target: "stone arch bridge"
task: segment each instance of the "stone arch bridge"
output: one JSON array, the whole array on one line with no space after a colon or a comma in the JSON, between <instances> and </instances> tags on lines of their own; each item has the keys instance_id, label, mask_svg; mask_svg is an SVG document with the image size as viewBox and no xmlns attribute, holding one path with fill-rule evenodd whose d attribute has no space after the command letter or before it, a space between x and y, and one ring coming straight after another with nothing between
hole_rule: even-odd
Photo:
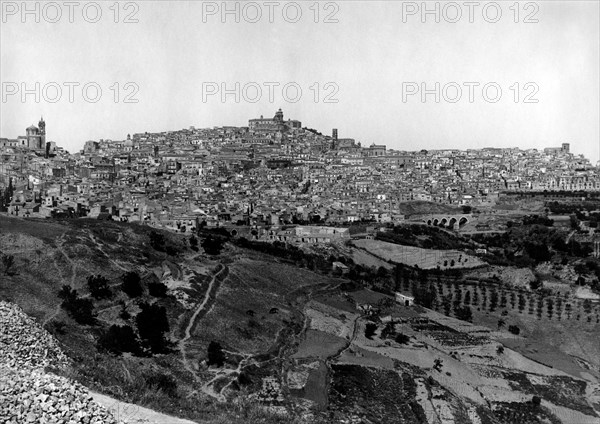
<instances>
[{"instance_id":1,"label":"stone arch bridge","mask_svg":"<svg viewBox=\"0 0 600 424\"><path fill-rule=\"evenodd\" d=\"M471 214L434 214L430 215L422 215L419 220L428 225L457 230L465 226L469 222L473 219Z\"/></svg>"}]
</instances>

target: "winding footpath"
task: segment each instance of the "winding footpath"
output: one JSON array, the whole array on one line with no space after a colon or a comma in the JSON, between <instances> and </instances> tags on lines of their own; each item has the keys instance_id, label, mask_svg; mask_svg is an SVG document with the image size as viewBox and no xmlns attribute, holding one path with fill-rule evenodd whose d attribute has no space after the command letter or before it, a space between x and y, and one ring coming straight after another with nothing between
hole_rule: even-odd
<instances>
[{"instance_id":1,"label":"winding footpath","mask_svg":"<svg viewBox=\"0 0 600 424\"><path fill-rule=\"evenodd\" d=\"M178 343L182 355L184 367L197 379L196 374L192 366L187 357L186 347L186 343L191 337L191 332L196 322L197 317L205 308L213 292L214 287L217 282L217 278L228 269L225 265L220 264L221 268L218 272L214 274L210 282L204 298L191 317L185 330L184 336ZM214 294L216 296L216 289Z\"/></svg>"}]
</instances>

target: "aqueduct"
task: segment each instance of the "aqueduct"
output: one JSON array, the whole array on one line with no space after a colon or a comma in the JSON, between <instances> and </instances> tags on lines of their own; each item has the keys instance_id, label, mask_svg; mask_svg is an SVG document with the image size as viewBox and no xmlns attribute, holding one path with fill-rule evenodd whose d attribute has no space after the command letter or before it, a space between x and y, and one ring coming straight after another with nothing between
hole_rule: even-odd
<instances>
[{"instance_id":1,"label":"aqueduct","mask_svg":"<svg viewBox=\"0 0 600 424\"><path fill-rule=\"evenodd\" d=\"M470 214L459 214L457 215L427 215L422 217L421 220L428 225L436 226L451 229L459 229L463 227L468 223L471 218L472 218Z\"/></svg>"}]
</instances>

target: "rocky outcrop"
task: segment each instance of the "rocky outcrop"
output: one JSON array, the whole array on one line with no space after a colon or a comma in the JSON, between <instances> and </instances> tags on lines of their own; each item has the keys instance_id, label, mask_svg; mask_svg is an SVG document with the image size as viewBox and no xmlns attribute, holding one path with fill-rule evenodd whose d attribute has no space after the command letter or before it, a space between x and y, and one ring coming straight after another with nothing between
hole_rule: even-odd
<instances>
[{"instance_id":1,"label":"rocky outcrop","mask_svg":"<svg viewBox=\"0 0 600 424\"><path fill-rule=\"evenodd\" d=\"M8 302L0 301L0 422L10 424L24 423L65 424L114 424L118 423L108 410L94 402L85 387L68 379L43 371L46 366L61 368L69 364L68 358L62 351L56 339L23 312L21 308Z\"/></svg>"},{"instance_id":2,"label":"rocky outcrop","mask_svg":"<svg viewBox=\"0 0 600 424\"><path fill-rule=\"evenodd\" d=\"M0 301L0 364L10 367L21 368L43 368L47 366L53 366L58 368L68 365L68 359L62 351L54 337L41 327L31 318L23 312L21 308L8 302Z\"/></svg>"}]
</instances>

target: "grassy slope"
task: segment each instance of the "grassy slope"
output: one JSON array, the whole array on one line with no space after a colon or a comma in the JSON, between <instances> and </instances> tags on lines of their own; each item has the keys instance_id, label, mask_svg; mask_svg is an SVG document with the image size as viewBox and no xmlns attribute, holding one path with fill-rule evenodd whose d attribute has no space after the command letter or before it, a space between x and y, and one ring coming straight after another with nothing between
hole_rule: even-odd
<instances>
[{"instance_id":1,"label":"grassy slope","mask_svg":"<svg viewBox=\"0 0 600 424\"><path fill-rule=\"evenodd\" d=\"M56 222L16 219L0 216L0 238L1 252L15 256L14 273L0 280L0 298L15 302L58 337L67 354L75 360L75 367L67 374L94 389L120 399L188 418L205 420L210 417L228 422L228 409L218 405L202 393L196 380L183 368L179 351L147 358L134 357L128 354L117 357L98 351L95 340L101 332L113 323L122 325L127 323L116 316L120 300L127 301L129 311L137 311L135 303L118 290L121 275L128 270L137 270L142 276L155 271L161 273L167 258L173 271L202 265L212 270L219 262L227 264L231 274L221 284L216 300L193 328L186 355L194 365L206 357L206 348L211 340L219 341L227 350L260 356L286 347L284 335L302 328L303 317L300 312L310 290L337 283L336 281L290 265L279 263L268 256L247 252L251 259L239 259L240 252L230 250L213 259L187 250L176 259L149 247L150 228L120 223L85 220ZM116 295L112 300L93 301L100 318L98 326L93 327L77 325L61 308L57 293L64 284L70 284L80 295L87 296L86 278L93 274L101 274L110 280ZM171 326L170 340L176 341L181 338L193 310L186 311L173 299L159 300L167 309ZM178 381L178 395L173 398L147 384L146 376L161 374L170 375ZM186 290L193 302L200 303L204 286L200 284ZM249 309L255 310L255 317L247 314ZM200 378L211 376L198 371ZM275 306L278 313L268 313ZM57 322L63 326L62 330L57 330ZM152 300L146 294L143 300ZM128 322L135 327L135 320Z\"/></svg>"},{"instance_id":2,"label":"grassy slope","mask_svg":"<svg viewBox=\"0 0 600 424\"><path fill-rule=\"evenodd\" d=\"M16 274L0 280L0 297L16 302L41 323L52 317L48 327L54 332L76 364L71 375L94 389L116 397L176 415L198 420L216 422L253 422L245 410L229 406L217 405L203 393L203 384L214 375L212 371L196 367L200 381L195 381L183 367L179 351L148 358L110 356L97 351L94 339L100 329L78 326L60 308L56 293L64 283L71 284L85 295L85 280L89 274L103 274L116 284L124 270L135 269L142 273L162 268L166 255L152 250L148 245L149 228L132 225L83 220L60 223L43 221L19 220L0 217L0 239L2 252L13 254L16 260ZM271 257L253 252L230 248L218 258L197 257L190 251L178 258L170 258L173 269L200 264L212 269L218 262L227 264L229 275L221 284L215 301L194 327L188 348L188 356L196 365L205 357L206 347L211 340L218 340L228 351L237 352L240 356L228 355L227 369L234 370L242 355L250 356L252 365L246 370L251 382L246 389L260 390L261 377L267 375L284 376L289 365L277 357L281 353L286 357L293 354L302 340L301 331L306 322L302 311L307 300L318 297L317 290L334 287L338 280L279 262ZM180 338L191 312L186 312L173 300L161 301L168 308L173 340ZM178 394L173 398L147 384L144 376L161 373L173 376L178 381ZM409 405L403 415L411 419L421 413ZM54 331L54 321L65 322L64 334ZM214 384L212 388L218 390L238 375L232 372L232 378ZM108 308L124 296L120 295L113 302L103 301L101 307ZM464 408L463 401L455 398L456 410ZM383 407L389 404L389 398L376 400ZM114 314L104 313L101 318L114 320ZM353 356L359 364L370 358ZM412 383L405 381L403 387L409 387L414 397ZM189 290L190 294L202 295L202 290ZM111 322L101 322L100 327L106 328ZM397 381L388 380L390 385L399 385ZM268 313L275 306L278 313ZM343 404L335 403L343 410Z\"/></svg>"}]
</instances>

